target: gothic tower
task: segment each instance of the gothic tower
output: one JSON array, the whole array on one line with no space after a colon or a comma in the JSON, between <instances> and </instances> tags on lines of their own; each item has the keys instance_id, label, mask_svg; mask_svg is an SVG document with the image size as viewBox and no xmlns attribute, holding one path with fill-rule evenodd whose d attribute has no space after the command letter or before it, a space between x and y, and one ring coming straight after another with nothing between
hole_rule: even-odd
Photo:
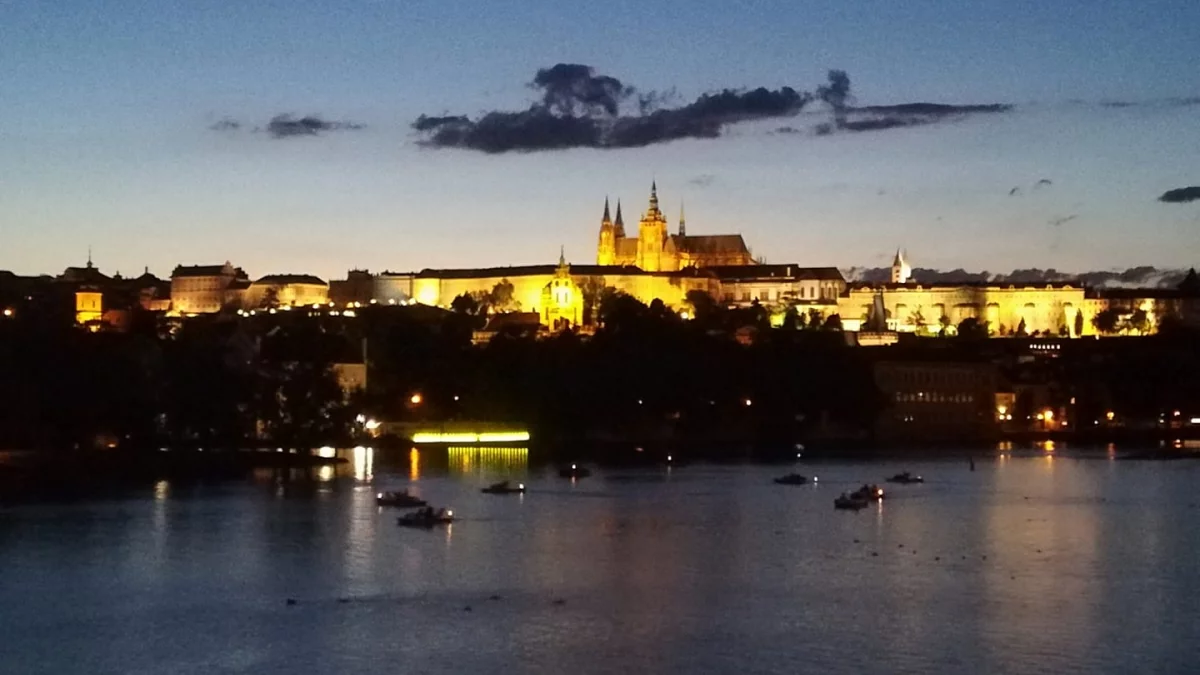
<instances>
[{"instance_id":1,"label":"gothic tower","mask_svg":"<svg viewBox=\"0 0 1200 675\"><path fill-rule=\"evenodd\" d=\"M615 265L616 247L615 240L616 238L615 227L610 217L609 202L606 196L600 231L597 258L597 265Z\"/></svg>"},{"instance_id":2,"label":"gothic tower","mask_svg":"<svg viewBox=\"0 0 1200 675\"><path fill-rule=\"evenodd\" d=\"M681 205L679 223L679 228L678 232L679 236L686 237L686 227L684 205L681 200Z\"/></svg>"},{"instance_id":3,"label":"gothic tower","mask_svg":"<svg viewBox=\"0 0 1200 675\"><path fill-rule=\"evenodd\" d=\"M618 203L616 211L616 217L614 223L614 230L615 238L622 239L626 237L620 199L618 199Z\"/></svg>"},{"instance_id":4,"label":"gothic tower","mask_svg":"<svg viewBox=\"0 0 1200 675\"><path fill-rule=\"evenodd\" d=\"M663 269L662 258L667 237L667 222L659 207L656 187L656 183L652 182L649 206L639 224L639 229L636 265L644 271L657 272Z\"/></svg>"},{"instance_id":5,"label":"gothic tower","mask_svg":"<svg viewBox=\"0 0 1200 675\"><path fill-rule=\"evenodd\" d=\"M908 282L912 273L911 267L900 249L898 248L892 265L891 278L891 283L903 284Z\"/></svg>"}]
</instances>

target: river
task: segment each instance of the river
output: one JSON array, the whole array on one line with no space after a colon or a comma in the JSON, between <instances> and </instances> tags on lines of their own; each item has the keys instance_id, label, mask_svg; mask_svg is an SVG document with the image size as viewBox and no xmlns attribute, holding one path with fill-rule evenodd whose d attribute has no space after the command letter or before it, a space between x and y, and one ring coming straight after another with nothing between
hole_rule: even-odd
<instances>
[{"instance_id":1,"label":"river","mask_svg":"<svg viewBox=\"0 0 1200 675\"><path fill-rule=\"evenodd\" d=\"M528 466L521 450L400 452L389 457L359 448L345 467L314 472L311 480L287 480L265 471L243 481L188 485L163 482L103 499L0 508L0 671L7 674L426 673L1062 673L1196 672L1200 635L1200 462L1117 461L1109 454L1036 450L976 457L975 472L962 459L801 463L793 467L700 465L603 471L573 483L548 468ZM405 488L457 513L453 526L427 531L398 528L394 511L374 506L376 490ZM831 500L841 491L907 469L926 477L924 485L890 486L885 501L859 513L834 511ZM502 477L523 481L530 491L524 496L485 496L478 488ZM819 478L815 484L781 487L770 480L793 469Z\"/></svg>"}]
</instances>

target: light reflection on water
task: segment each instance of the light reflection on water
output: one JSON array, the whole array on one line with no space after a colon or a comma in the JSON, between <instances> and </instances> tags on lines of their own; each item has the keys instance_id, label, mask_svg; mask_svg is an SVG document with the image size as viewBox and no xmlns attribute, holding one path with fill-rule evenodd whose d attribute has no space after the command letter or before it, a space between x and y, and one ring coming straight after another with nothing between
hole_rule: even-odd
<instances>
[{"instance_id":1,"label":"light reflection on water","mask_svg":"<svg viewBox=\"0 0 1200 675\"><path fill-rule=\"evenodd\" d=\"M0 510L0 620L4 673L147 673L640 672L1189 672L1200 632L1199 464L1110 461L1107 448L1085 460L1062 448L979 458L975 472L957 461L800 464L796 470L822 476L819 485L775 486L770 479L794 468L689 466L672 470L602 471L575 483L502 454L430 450L362 452L334 471L257 473L253 482L198 487L162 482L126 499ZM454 509L459 522L430 532L395 527L396 510L376 508L374 492L408 486L416 463L422 499ZM925 485L888 486L886 500L859 514L833 511L834 495L903 470L924 474ZM487 482L516 476L530 488L526 497L480 494Z\"/></svg>"}]
</instances>

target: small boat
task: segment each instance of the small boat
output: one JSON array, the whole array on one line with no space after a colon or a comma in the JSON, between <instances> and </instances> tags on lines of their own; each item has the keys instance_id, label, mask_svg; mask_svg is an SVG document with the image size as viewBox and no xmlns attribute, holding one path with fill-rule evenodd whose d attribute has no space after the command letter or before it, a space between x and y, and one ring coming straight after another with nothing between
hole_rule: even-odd
<instances>
[{"instance_id":1,"label":"small boat","mask_svg":"<svg viewBox=\"0 0 1200 675\"><path fill-rule=\"evenodd\" d=\"M437 525L443 525L453 523L453 511L446 509L439 509L435 512L429 507L400 516L397 520L398 525L408 527L432 528Z\"/></svg>"},{"instance_id":2,"label":"small boat","mask_svg":"<svg viewBox=\"0 0 1200 675\"><path fill-rule=\"evenodd\" d=\"M844 493L835 499L834 502L835 509L848 510L860 510L869 506L869 500L856 494L848 494Z\"/></svg>"},{"instance_id":3,"label":"small boat","mask_svg":"<svg viewBox=\"0 0 1200 675\"><path fill-rule=\"evenodd\" d=\"M774 478L774 483L785 485L805 485L808 481L807 477L796 473L791 473L781 477Z\"/></svg>"},{"instance_id":4,"label":"small boat","mask_svg":"<svg viewBox=\"0 0 1200 675\"><path fill-rule=\"evenodd\" d=\"M576 479L586 477L591 475L591 471L584 467L580 467L573 463L568 467L560 468L559 473L560 477Z\"/></svg>"},{"instance_id":5,"label":"small boat","mask_svg":"<svg viewBox=\"0 0 1200 675\"><path fill-rule=\"evenodd\" d=\"M853 493L851 493L851 497L856 497L868 501L878 501L884 499L884 493L883 489L876 485L864 485Z\"/></svg>"},{"instance_id":6,"label":"small boat","mask_svg":"<svg viewBox=\"0 0 1200 675\"><path fill-rule=\"evenodd\" d=\"M519 483L515 487L511 485L510 481L502 481L481 489L481 492L488 494L521 494L525 493L526 489L523 483Z\"/></svg>"},{"instance_id":7,"label":"small boat","mask_svg":"<svg viewBox=\"0 0 1200 675\"><path fill-rule=\"evenodd\" d=\"M885 482L901 484L908 484L923 483L924 481L922 476L914 476L909 472L906 471L887 478Z\"/></svg>"},{"instance_id":8,"label":"small boat","mask_svg":"<svg viewBox=\"0 0 1200 675\"><path fill-rule=\"evenodd\" d=\"M406 490L399 492L383 492L377 493L376 500L377 505L404 508L414 508L427 506L427 502L409 494Z\"/></svg>"}]
</instances>

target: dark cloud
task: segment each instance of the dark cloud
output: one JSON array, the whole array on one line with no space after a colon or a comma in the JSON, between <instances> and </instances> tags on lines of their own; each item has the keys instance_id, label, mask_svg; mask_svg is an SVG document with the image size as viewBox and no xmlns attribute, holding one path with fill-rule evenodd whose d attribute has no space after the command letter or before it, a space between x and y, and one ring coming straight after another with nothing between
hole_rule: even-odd
<instances>
[{"instance_id":1,"label":"dark cloud","mask_svg":"<svg viewBox=\"0 0 1200 675\"><path fill-rule=\"evenodd\" d=\"M712 174L703 174L692 177L688 180L688 184L700 187L709 187L714 181L716 177Z\"/></svg>"},{"instance_id":2,"label":"dark cloud","mask_svg":"<svg viewBox=\"0 0 1200 675\"><path fill-rule=\"evenodd\" d=\"M1200 200L1200 186L1190 186L1187 187L1169 190L1163 193L1157 200L1165 203L1185 203Z\"/></svg>"},{"instance_id":3,"label":"dark cloud","mask_svg":"<svg viewBox=\"0 0 1200 675\"><path fill-rule=\"evenodd\" d=\"M834 124L820 126L816 133L824 135L836 130L863 131L927 124L961 115L1009 110L1007 105L959 106L924 103L851 108L850 77L843 71L829 71L826 83L818 87L815 94L785 86L780 88L728 89L703 95L688 104L677 105L675 93L642 92L614 77L597 74L591 66L561 63L538 71L529 86L540 93L538 101L522 111L489 111L479 117L422 115L411 125L422 137L422 144L438 148L453 147L493 153L548 150L577 147L608 148L640 147L679 139L719 137L728 125L755 120L793 117L815 100L822 100L834 110ZM794 133L794 127L779 127L775 133ZM302 126L296 133L308 133Z\"/></svg>"},{"instance_id":4,"label":"dark cloud","mask_svg":"<svg viewBox=\"0 0 1200 675\"><path fill-rule=\"evenodd\" d=\"M241 128L241 124L236 120L229 118L224 118L209 126L210 130L223 132L236 131Z\"/></svg>"},{"instance_id":5,"label":"dark cloud","mask_svg":"<svg viewBox=\"0 0 1200 675\"><path fill-rule=\"evenodd\" d=\"M266 127L266 131L274 138L287 138L305 136L314 136L324 132L347 130L362 130L363 125L351 122L328 121L313 115L296 118L289 114L281 114L271 118Z\"/></svg>"},{"instance_id":6,"label":"dark cloud","mask_svg":"<svg viewBox=\"0 0 1200 675\"><path fill-rule=\"evenodd\" d=\"M1020 194L1020 188L1019 186L1015 186L1008 191L1008 196L1016 196Z\"/></svg>"},{"instance_id":7,"label":"dark cloud","mask_svg":"<svg viewBox=\"0 0 1200 675\"><path fill-rule=\"evenodd\" d=\"M1049 225L1057 227L1069 222L1075 220L1079 217L1078 214L1071 214L1067 216L1059 216L1051 218L1048 222Z\"/></svg>"},{"instance_id":8,"label":"dark cloud","mask_svg":"<svg viewBox=\"0 0 1200 675\"><path fill-rule=\"evenodd\" d=\"M1043 178L1039 180L1034 184L1034 189L1038 189L1043 187L1047 187L1052 185L1052 181L1049 179Z\"/></svg>"},{"instance_id":9,"label":"dark cloud","mask_svg":"<svg viewBox=\"0 0 1200 675\"><path fill-rule=\"evenodd\" d=\"M564 116L603 114L612 117L618 115L620 104L634 92L633 88L625 85L617 78L595 74L594 69L586 65L559 63L552 67L538 70L529 87L542 90L542 107L551 112Z\"/></svg>"},{"instance_id":10,"label":"dark cloud","mask_svg":"<svg viewBox=\"0 0 1200 675\"><path fill-rule=\"evenodd\" d=\"M596 74L594 68L579 64L559 64L538 71L529 86L540 92L539 101L522 111L491 111L474 120L464 116L420 116L411 126L424 136L423 144L433 147L456 147L492 153L551 150L577 147L608 148L640 147L678 139L718 137L726 125L751 120L793 116L812 100L812 95L786 87L775 90L760 88L747 91L730 89L703 95L687 105L668 106L675 97L674 93L640 92L613 77ZM622 108L636 107L636 113L622 114Z\"/></svg>"},{"instance_id":11,"label":"dark cloud","mask_svg":"<svg viewBox=\"0 0 1200 675\"><path fill-rule=\"evenodd\" d=\"M846 108L839 113L835 107L835 118L838 128L851 132L874 131L926 125L977 114L990 114L1008 112L1012 110L1012 106L1005 104L957 105L926 103L905 104L884 106L870 106Z\"/></svg>"},{"instance_id":12,"label":"dark cloud","mask_svg":"<svg viewBox=\"0 0 1200 675\"><path fill-rule=\"evenodd\" d=\"M912 280L919 283L947 283L1032 284L1062 282L1080 283L1089 287L1106 288L1174 288L1186 277L1186 270L1162 269L1151 266L1141 266L1119 271L1092 271L1080 273L1061 272L1053 268L1046 269L1034 268L1012 270L1008 273L970 272L960 268L948 271L924 268L914 268ZM848 280L875 283L887 282L890 278L890 267L873 268L853 268L842 271Z\"/></svg>"}]
</instances>

